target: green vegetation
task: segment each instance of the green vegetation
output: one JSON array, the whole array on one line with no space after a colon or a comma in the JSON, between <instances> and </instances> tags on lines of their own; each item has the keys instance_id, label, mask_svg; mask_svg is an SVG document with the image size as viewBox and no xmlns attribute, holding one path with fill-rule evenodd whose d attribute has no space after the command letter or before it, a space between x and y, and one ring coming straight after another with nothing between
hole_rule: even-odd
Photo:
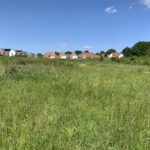
<instances>
[{"instance_id":1,"label":"green vegetation","mask_svg":"<svg viewBox=\"0 0 150 150\"><path fill-rule=\"evenodd\" d=\"M39 58L43 57L42 53L38 53L37 56L37 57L41 57Z\"/></svg>"},{"instance_id":2,"label":"green vegetation","mask_svg":"<svg viewBox=\"0 0 150 150\"><path fill-rule=\"evenodd\" d=\"M112 60L104 59L100 59L103 61L107 61L120 63L124 64L139 65L144 65L149 66L150 64L150 57L149 56L141 57L131 56L133 57L125 57L121 59L115 58L110 59Z\"/></svg>"},{"instance_id":3,"label":"green vegetation","mask_svg":"<svg viewBox=\"0 0 150 150\"><path fill-rule=\"evenodd\" d=\"M150 42L146 42L142 41L143 42L139 42L135 44L132 48L128 47L123 50L123 53L126 57L131 56L138 56L136 57L145 56L150 56Z\"/></svg>"},{"instance_id":4,"label":"green vegetation","mask_svg":"<svg viewBox=\"0 0 150 150\"><path fill-rule=\"evenodd\" d=\"M66 61L68 60L50 60L26 58L0 58L0 149L23 150L87 150L150 150L150 74L150 68L147 66L138 66L134 65L118 64L114 62L82 60Z\"/></svg>"},{"instance_id":5,"label":"green vegetation","mask_svg":"<svg viewBox=\"0 0 150 150\"><path fill-rule=\"evenodd\" d=\"M106 54L116 53L115 52L117 51L114 49L110 49L108 50L107 50ZM101 51L100 53L102 53Z\"/></svg>"}]
</instances>

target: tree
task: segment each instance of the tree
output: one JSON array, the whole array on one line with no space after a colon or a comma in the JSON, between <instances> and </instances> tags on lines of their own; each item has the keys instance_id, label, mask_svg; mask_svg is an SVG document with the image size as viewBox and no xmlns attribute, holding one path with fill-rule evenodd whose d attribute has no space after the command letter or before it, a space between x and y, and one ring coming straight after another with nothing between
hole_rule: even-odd
<instances>
[{"instance_id":1,"label":"tree","mask_svg":"<svg viewBox=\"0 0 150 150\"><path fill-rule=\"evenodd\" d=\"M106 52L104 51L100 51L99 55L100 55L101 58L103 58L107 56Z\"/></svg>"},{"instance_id":2,"label":"tree","mask_svg":"<svg viewBox=\"0 0 150 150\"><path fill-rule=\"evenodd\" d=\"M74 52L78 55L79 55L83 52L81 50L77 50Z\"/></svg>"},{"instance_id":3,"label":"tree","mask_svg":"<svg viewBox=\"0 0 150 150\"><path fill-rule=\"evenodd\" d=\"M136 57L145 56L150 56L150 42L146 42L143 41L139 42L138 42L135 44L134 45L132 48L128 47L126 47L125 50L124 48L122 52L126 57L133 56L138 56Z\"/></svg>"},{"instance_id":4,"label":"tree","mask_svg":"<svg viewBox=\"0 0 150 150\"><path fill-rule=\"evenodd\" d=\"M104 51L100 51L100 54L105 54L105 52Z\"/></svg>"},{"instance_id":5,"label":"tree","mask_svg":"<svg viewBox=\"0 0 150 150\"><path fill-rule=\"evenodd\" d=\"M43 57L43 56L40 52L39 54L38 52L37 57Z\"/></svg>"},{"instance_id":6,"label":"tree","mask_svg":"<svg viewBox=\"0 0 150 150\"><path fill-rule=\"evenodd\" d=\"M55 54L58 55L59 55L59 52L55 51Z\"/></svg>"},{"instance_id":7,"label":"tree","mask_svg":"<svg viewBox=\"0 0 150 150\"><path fill-rule=\"evenodd\" d=\"M107 54L115 53L117 51L114 49L108 49L106 53Z\"/></svg>"},{"instance_id":8,"label":"tree","mask_svg":"<svg viewBox=\"0 0 150 150\"><path fill-rule=\"evenodd\" d=\"M132 49L129 47L125 47L127 48L124 48L122 52L124 55L125 56L127 57L132 56Z\"/></svg>"},{"instance_id":9,"label":"tree","mask_svg":"<svg viewBox=\"0 0 150 150\"><path fill-rule=\"evenodd\" d=\"M132 48L132 55L138 56L142 56L149 55L150 57L150 42L146 42L142 41L143 42L139 42L135 44Z\"/></svg>"},{"instance_id":10,"label":"tree","mask_svg":"<svg viewBox=\"0 0 150 150\"><path fill-rule=\"evenodd\" d=\"M88 53L89 53L89 50L86 50L83 52Z\"/></svg>"},{"instance_id":11,"label":"tree","mask_svg":"<svg viewBox=\"0 0 150 150\"><path fill-rule=\"evenodd\" d=\"M66 50L65 54L69 55L73 53L71 51L67 51Z\"/></svg>"}]
</instances>

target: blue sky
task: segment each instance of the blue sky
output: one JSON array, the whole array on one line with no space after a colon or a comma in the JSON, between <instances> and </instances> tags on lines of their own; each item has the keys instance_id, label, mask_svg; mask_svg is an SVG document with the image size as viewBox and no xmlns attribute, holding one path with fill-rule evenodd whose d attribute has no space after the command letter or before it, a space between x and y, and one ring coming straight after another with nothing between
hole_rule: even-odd
<instances>
[{"instance_id":1,"label":"blue sky","mask_svg":"<svg viewBox=\"0 0 150 150\"><path fill-rule=\"evenodd\" d=\"M139 41L150 41L150 0L0 0L0 48L9 48L22 49L31 52L61 51L71 50L71 51L79 49L81 50L88 49L94 52L98 52L101 50L106 50L110 48L114 48L120 51L127 46L131 46L135 43Z\"/></svg>"}]
</instances>

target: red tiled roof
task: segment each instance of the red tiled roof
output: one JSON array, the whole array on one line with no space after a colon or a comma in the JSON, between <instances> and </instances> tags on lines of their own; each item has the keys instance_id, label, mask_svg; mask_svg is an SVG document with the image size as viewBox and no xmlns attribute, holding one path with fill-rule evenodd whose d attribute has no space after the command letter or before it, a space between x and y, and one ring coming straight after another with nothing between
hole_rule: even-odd
<instances>
[{"instance_id":1,"label":"red tiled roof","mask_svg":"<svg viewBox=\"0 0 150 150\"><path fill-rule=\"evenodd\" d=\"M48 52L44 54L45 59L46 58L53 57L53 55L56 59L58 56L54 53L56 52Z\"/></svg>"},{"instance_id":2,"label":"red tiled roof","mask_svg":"<svg viewBox=\"0 0 150 150\"><path fill-rule=\"evenodd\" d=\"M82 53L80 56L80 58L98 58L99 56L94 54L90 52L86 52L88 53Z\"/></svg>"}]
</instances>

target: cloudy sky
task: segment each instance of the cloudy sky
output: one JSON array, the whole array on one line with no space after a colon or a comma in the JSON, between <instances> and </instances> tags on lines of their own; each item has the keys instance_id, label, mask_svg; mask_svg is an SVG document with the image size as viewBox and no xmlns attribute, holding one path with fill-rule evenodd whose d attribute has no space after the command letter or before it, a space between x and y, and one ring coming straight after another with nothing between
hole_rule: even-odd
<instances>
[{"instance_id":1,"label":"cloudy sky","mask_svg":"<svg viewBox=\"0 0 150 150\"><path fill-rule=\"evenodd\" d=\"M0 48L8 48L23 49L31 52L35 52L56 51L54 50L61 51L72 50L82 49L80 50L88 49L92 51L97 52L101 50L106 50L110 48L114 48L120 51L127 46L132 46L135 42L140 41L150 41L150 0L0 0Z\"/></svg>"}]
</instances>

